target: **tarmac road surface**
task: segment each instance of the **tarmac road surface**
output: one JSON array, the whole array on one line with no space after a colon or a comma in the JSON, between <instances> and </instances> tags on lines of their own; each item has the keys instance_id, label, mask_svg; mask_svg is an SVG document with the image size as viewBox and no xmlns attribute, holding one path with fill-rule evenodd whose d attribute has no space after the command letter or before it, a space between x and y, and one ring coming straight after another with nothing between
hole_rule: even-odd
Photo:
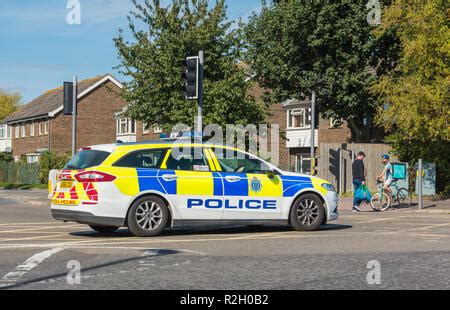
<instances>
[{"instance_id":1,"label":"tarmac road surface","mask_svg":"<svg viewBox=\"0 0 450 310\"><path fill-rule=\"evenodd\" d=\"M296 232L284 227L270 227L252 228L242 227L169 230L159 237L151 238L135 238L125 229L109 235L95 233L85 225L57 222L51 218L48 207L27 203L20 199L10 199L0 198L0 287L7 289L220 289L232 290L253 289L261 290L270 289L450 289L450 214L414 213L403 211L393 211L382 213L365 212L357 214L344 212L338 220L316 232Z\"/></svg>"}]
</instances>

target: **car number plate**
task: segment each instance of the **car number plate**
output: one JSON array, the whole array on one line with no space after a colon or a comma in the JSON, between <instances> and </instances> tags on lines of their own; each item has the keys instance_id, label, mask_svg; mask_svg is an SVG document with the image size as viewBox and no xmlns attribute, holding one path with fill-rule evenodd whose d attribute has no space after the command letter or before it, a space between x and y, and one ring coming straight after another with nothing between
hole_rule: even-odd
<instances>
[{"instance_id":1,"label":"car number plate","mask_svg":"<svg viewBox=\"0 0 450 310\"><path fill-rule=\"evenodd\" d=\"M73 186L73 182L71 181L62 181L60 184L60 188L63 189L71 189Z\"/></svg>"}]
</instances>

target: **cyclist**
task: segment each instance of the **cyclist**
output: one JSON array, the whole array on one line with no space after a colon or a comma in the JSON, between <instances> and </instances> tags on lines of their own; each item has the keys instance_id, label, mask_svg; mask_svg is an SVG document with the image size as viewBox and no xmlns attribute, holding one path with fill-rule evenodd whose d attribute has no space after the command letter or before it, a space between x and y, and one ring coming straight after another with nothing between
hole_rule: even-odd
<instances>
[{"instance_id":1,"label":"cyclist","mask_svg":"<svg viewBox=\"0 0 450 310\"><path fill-rule=\"evenodd\" d=\"M384 166L382 173L377 177L377 180L382 181L384 189L388 195L392 198L393 193L390 187L393 182L393 168L390 162L390 156L388 155L383 155L382 158L382 162Z\"/></svg>"}]
</instances>

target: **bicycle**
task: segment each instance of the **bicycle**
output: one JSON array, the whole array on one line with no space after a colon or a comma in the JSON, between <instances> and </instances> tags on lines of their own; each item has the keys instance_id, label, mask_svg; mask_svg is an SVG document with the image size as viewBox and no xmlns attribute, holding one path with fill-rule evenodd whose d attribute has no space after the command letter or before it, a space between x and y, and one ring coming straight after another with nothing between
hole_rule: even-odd
<instances>
[{"instance_id":1,"label":"bicycle","mask_svg":"<svg viewBox=\"0 0 450 310\"><path fill-rule=\"evenodd\" d=\"M411 204L411 197L408 190L405 188L401 188L397 185L398 179L394 179L393 183L391 185L392 195L385 192L384 187L384 182L378 180L377 183L378 192L373 195L370 203L373 210L376 211L386 211L391 208L394 203L398 203L398 206L405 205L409 196L409 204Z\"/></svg>"}]
</instances>

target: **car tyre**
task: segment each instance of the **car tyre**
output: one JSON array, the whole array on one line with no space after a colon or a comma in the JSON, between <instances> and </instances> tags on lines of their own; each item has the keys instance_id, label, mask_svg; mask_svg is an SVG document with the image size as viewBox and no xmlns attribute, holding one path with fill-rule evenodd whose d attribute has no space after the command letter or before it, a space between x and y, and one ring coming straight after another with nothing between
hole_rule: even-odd
<instances>
[{"instance_id":1,"label":"car tyre","mask_svg":"<svg viewBox=\"0 0 450 310\"><path fill-rule=\"evenodd\" d=\"M105 226L89 225L90 228L95 231L99 233L112 233L118 230L119 228L120 227L110 226Z\"/></svg>"},{"instance_id":2,"label":"car tyre","mask_svg":"<svg viewBox=\"0 0 450 310\"><path fill-rule=\"evenodd\" d=\"M166 203L160 198L152 196L148 196L139 199L134 202L129 211L127 219L128 228L133 235L139 237L150 237L159 235L166 227L169 219L169 212Z\"/></svg>"},{"instance_id":3,"label":"car tyre","mask_svg":"<svg viewBox=\"0 0 450 310\"><path fill-rule=\"evenodd\" d=\"M306 194L298 198L294 203L290 213L290 220L291 226L294 230L299 231L313 231L317 230L324 221L325 215L325 210L322 202L320 198L313 194Z\"/></svg>"}]
</instances>

